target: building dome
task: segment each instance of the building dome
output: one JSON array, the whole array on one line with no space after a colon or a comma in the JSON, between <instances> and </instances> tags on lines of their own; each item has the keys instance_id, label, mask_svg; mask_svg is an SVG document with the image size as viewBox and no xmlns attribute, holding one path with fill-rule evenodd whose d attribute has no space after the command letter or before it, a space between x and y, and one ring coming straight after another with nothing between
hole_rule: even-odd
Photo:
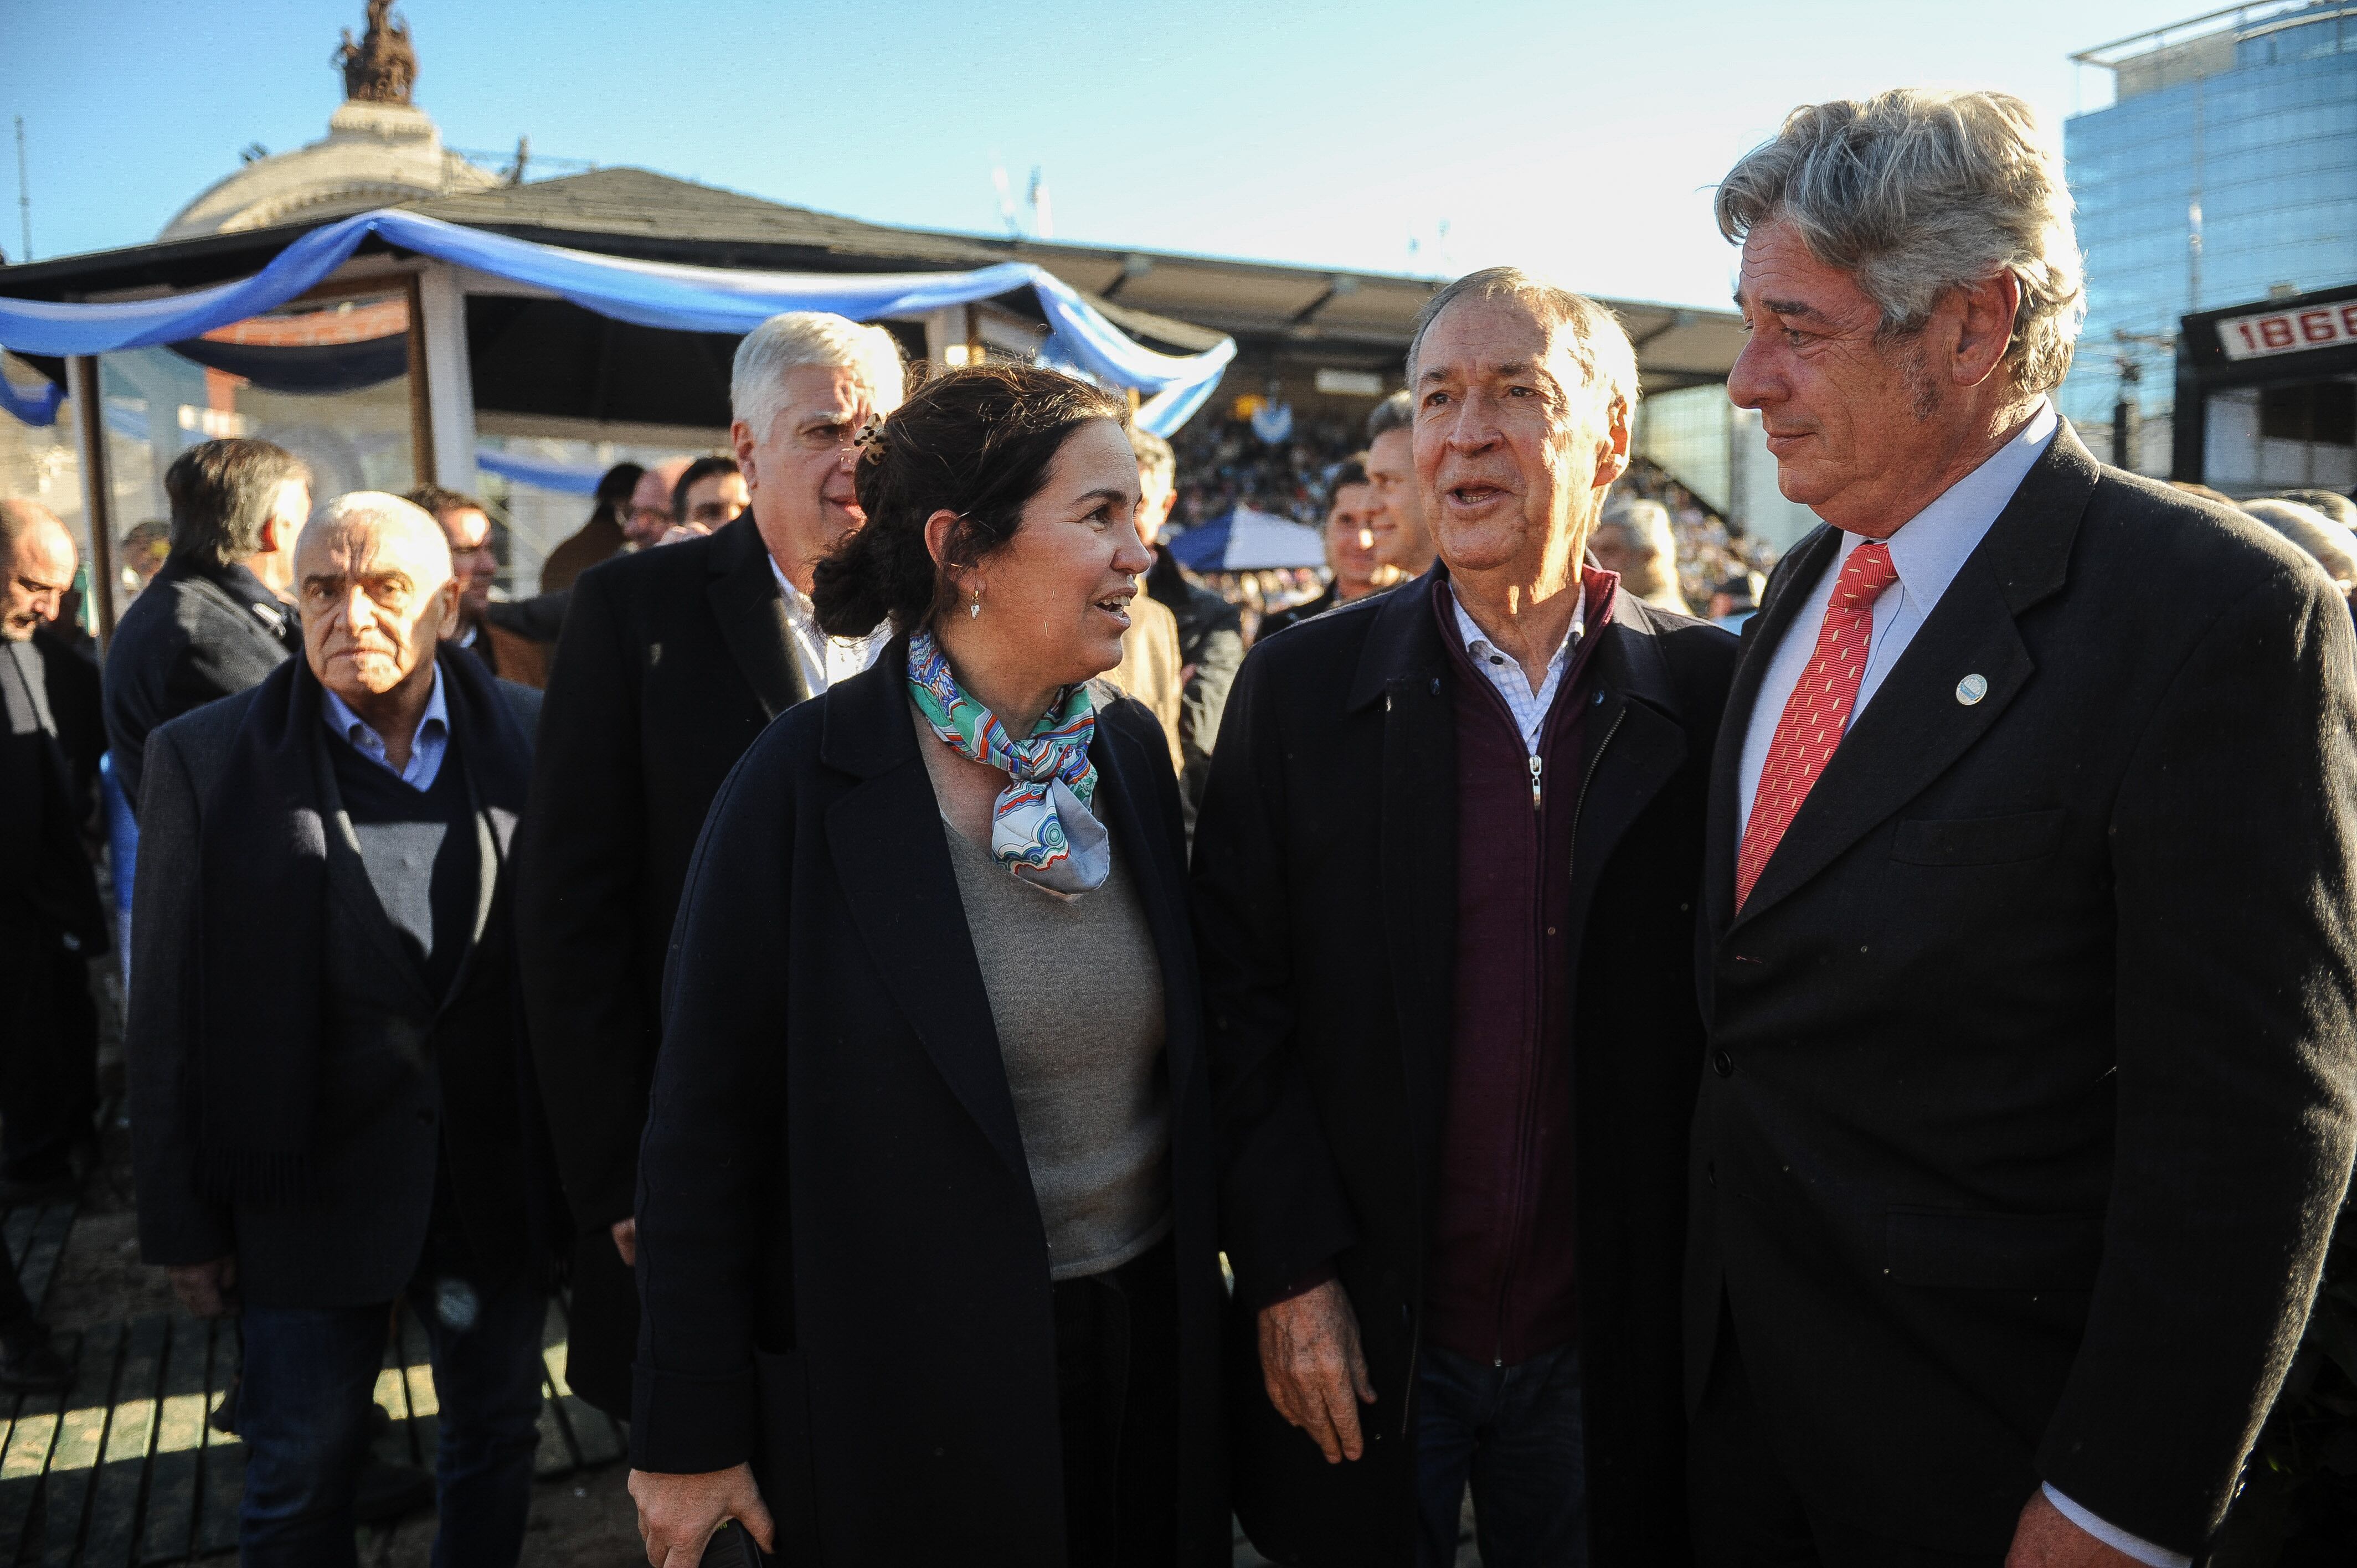
<instances>
[{"instance_id":1,"label":"building dome","mask_svg":"<svg viewBox=\"0 0 2357 1568\"><path fill-rule=\"evenodd\" d=\"M350 100L331 115L327 137L296 151L261 158L222 179L195 198L167 224L157 238L167 241L259 228L290 221L342 216L425 198L473 191L497 186L500 177L443 148L438 128L425 112L411 104Z\"/></svg>"}]
</instances>

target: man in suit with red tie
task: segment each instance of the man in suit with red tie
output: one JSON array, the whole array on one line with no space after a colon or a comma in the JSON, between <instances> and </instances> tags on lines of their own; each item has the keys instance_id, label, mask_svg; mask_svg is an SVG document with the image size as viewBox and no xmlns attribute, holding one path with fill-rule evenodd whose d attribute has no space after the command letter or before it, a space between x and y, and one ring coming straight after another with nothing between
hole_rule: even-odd
<instances>
[{"instance_id":1,"label":"man in suit with red tie","mask_svg":"<svg viewBox=\"0 0 2357 1568\"><path fill-rule=\"evenodd\" d=\"M1744 245L1738 299L1751 332L1728 391L1760 415L1783 489L1826 523L1787 554L1746 635L1713 769L1701 961L1709 1048L1695 1129L1686 1312L1692 1520L1702 1563L1861 1568L2187 1564L2210 1546L2303 1326L2351 1161L2357 994L2357 664L2347 612L2319 572L2238 515L2095 463L2047 399L2067 370L2083 295L2061 167L2019 102L1996 94L1897 92L1801 109L1728 175L1716 199L1722 231Z\"/></svg>"}]
</instances>

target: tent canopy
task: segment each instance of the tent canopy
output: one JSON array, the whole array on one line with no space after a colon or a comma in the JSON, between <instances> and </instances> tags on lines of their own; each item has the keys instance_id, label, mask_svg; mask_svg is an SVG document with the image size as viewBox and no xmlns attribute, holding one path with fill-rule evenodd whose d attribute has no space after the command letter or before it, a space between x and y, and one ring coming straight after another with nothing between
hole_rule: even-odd
<instances>
[{"instance_id":1,"label":"tent canopy","mask_svg":"<svg viewBox=\"0 0 2357 1568\"><path fill-rule=\"evenodd\" d=\"M451 224L414 212L386 208L305 233L250 278L156 298L91 304L0 298L0 346L30 356L92 355L187 340L283 306L321 284L372 236L414 252L537 288L609 320L675 332L742 334L781 310L823 309L863 320L918 315L1027 290L1034 295L1064 358L1105 382L1152 395L1140 409L1139 423L1162 435L1175 431L1209 398L1235 351L1232 339L1193 355L1163 354L1135 340L1054 274L1027 262L1007 262L963 272L873 274L791 274L641 261L547 245Z\"/></svg>"}]
</instances>

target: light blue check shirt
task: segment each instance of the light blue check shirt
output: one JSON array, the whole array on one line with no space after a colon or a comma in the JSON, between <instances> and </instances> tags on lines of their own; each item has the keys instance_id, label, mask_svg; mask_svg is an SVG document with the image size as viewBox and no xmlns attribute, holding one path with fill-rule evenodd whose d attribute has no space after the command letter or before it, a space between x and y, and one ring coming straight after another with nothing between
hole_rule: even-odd
<instances>
[{"instance_id":1,"label":"light blue check shirt","mask_svg":"<svg viewBox=\"0 0 2357 1568\"><path fill-rule=\"evenodd\" d=\"M1539 736L1574 650L1585 634L1585 586L1583 581L1566 637L1551 656L1543 682L1534 690L1518 661L1491 642L1451 590L1450 600L1458 633L1475 665L1503 698L1513 716L1529 756L1537 755Z\"/></svg>"},{"instance_id":2,"label":"light blue check shirt","mask_svg":"<svg viewBox=\"0 0 2357 1568\"><path fill-rule=\"evenodd\" d=\"M405 765L397 768L391 763L383 738L333 692L323 688L322 717L329 730L350 744L363 756L422 793L432 788L448 746L449 726L445 693L438 666L434 670L432 688Z\"/></svg>"}]
</instances>

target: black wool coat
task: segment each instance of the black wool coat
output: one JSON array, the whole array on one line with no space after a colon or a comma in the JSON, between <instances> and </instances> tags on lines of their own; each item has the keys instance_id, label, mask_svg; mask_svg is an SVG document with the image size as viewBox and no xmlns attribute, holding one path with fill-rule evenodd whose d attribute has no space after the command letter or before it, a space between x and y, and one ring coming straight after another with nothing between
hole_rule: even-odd
<instances>
[{"instance_id":1,"label":"black wool coat","mask_svg":"<svg viewBox=\"0 0 2357 1568\"><path fill-rule=\"evenodd\" d=\"M905 696L906 642L895 642L873 669L784 716L756 742L712 809L682 908L667 985L666 1028L641 1161L639 1271L644 1307L631 1449L640 1469L698 1473L752 1460L788 1562L832 1564L1052 1564L1064 1561L1056 1351L1047 1244L941 819ZM1221 1453L1213 1133L1184 892L1181 828L1166 738L1147 709L1125 698L1101 706L1094 746L1100 813L1134 873L1159 957L1166 1007L1179 1335L1179 1563L1225 1565L1232 1544ZM1039 983L1053 986L1058 955L1040 953Z\"/></svg>"},{"instance_id":2,"label":"black wool coat","mask_svg":"<svg viewBox=\"0 0 2357 1568\"><path fill-rule=\"evenodd\" d=\"M395 1300L416 1270L432 1219L438 1165L447 1162L451 1197L479 1281L546 1276L559 1206L525 1049L512 946L513 812L472 800L478 844L477 925L447 994L432 996L384 911L336 789L325 726L314 737L312 759L324 797L328 854L322 909L255 912L257 940L274 918L323 921L322 1017L316 1111L316 1181L298 1203L265 1206L211 1195L199 1177L200 1047L189 999L200 981L200 849L207 814L219 809L240 725L259 693L250 690L186 714L154 732L138 855L133 974L124 1043L142 1258L151 1265L188 1265L235 1253L242 1296L261 1305L324 1307L372 1305ZM528 746L539 693L500 682L506 711L479 716L511 746ZM463 737L444 758L444 768L467 768Z\"/></svg>"},{"instance_id":3,"label":"black wool coat","mask_svg":"<svg viewBox=\"0 0 2357 1568\"><path fill-rule=\"evenodd\" d=\"M1727 1305L1765 1436L1810 1506L1877 1536L1998 1558L2041 1480L2132 1534L2195 1555L2218 1522L2300 1331L2351 1162L2357 1077L2357 654L2347 607L2307 558L2241 515L2094 463L2065 424L1955 578L1812 788L1738 917L1733 910L1737 768L1765 668L1807 594L1841 545L1822 529L1788 553L1746 636L1714 772L1703 966L1713 1050L1695 1122L1689 1385L1700 1397Z\"/></svg>"},{"instance_id":4,"label":"black wool coat","mask_svg":"<svg viewBox=\"0 0 2357 1568\"><path fill-rule=\"evenodd\" d=\"M1238 1512L1256 1545L1277 1561L1357 1568L1414 1560L1414 1377L1424 1305L1424 1269L1448 1083L1457 897L1455 681L1427 578L1305 621L1253 650L1231 699L1194 843L1194 903L1222 1148L1222 1239L1237 1280L1229 1355ZM1727 633L1618 594L1596 650L1573 860L1571 1053L1578 1188L1577 1258L1593 1563L1652 1567L1686 1560L1677 1304L1684 1242L1685 1143L1703 1046L1692 971L1707 769L1736 648ZM1262 1386L1252 1308L1330 1258L1354 1305L1378 1402L1363 1409L1366 1456L1335 1466L1275 1412Z\"/></svg>"},{"instance_id":5,"label":"black wool coat","mask_svg":"<svg viewBox=\"0 0 2357 1568\"><path fill-rule=\"evenodd\" d=\"M223 565L175 553L124 611L108 650L103 679L104 723L114 774L135 812L139 809L146 738L155 728L192 709L256 685L286 660L302 652L296 618L243 564Z\"/></svg>"},{"instance_id":6,"label":"black wool coat","mask_svg":"<svg viewBox=\"0 0 2357 1568\"><path fill-rule=\"evenodd\" d=\"M522 829L517 933L526 1004L565 1192L581 1232L575 1251L568 1382L583 1397L619 1417L629 1412L630 1359L637 1335L637 1291L610 1239L610 1226L633 1213L640 1143L657 1047L662 963L691 854L710 804L730 769L770 720L807 695L789 642L783 600L750 511L711 536L609 560L586 571L573 587L546 688L529 808Z\"/></svg>"}]
</instances>

